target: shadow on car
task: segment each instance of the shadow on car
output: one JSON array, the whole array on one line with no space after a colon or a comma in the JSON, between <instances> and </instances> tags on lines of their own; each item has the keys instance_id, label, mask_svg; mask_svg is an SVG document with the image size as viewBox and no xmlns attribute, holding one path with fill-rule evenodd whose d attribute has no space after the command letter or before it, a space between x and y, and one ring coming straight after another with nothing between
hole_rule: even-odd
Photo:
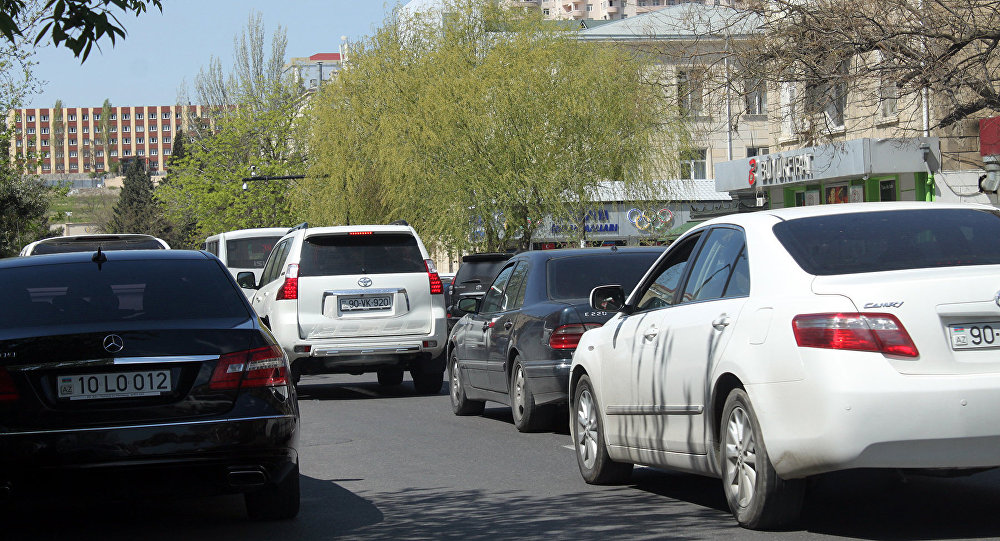
<instances>
[{"instance_id":1,"label":"shadow on car","mask_svg":"<svg viewBox=\"0 0 1000 541\"><path fill-rule=\"evenodd\" d=\"M93 539L108 540L141 538L145 540L201 539L209 535L216 540L265 539L323 539L348 535L350 531L381 523L384 519L382 512L370 501L355 494L337 483L351 480L324 480L302 475L300 481L302 496L300 513L295 520L271 522L246 521L243 500L238 495L221 497L190 497L176 496L162 497L110 494L96 488L85 498L68 498L62 494L50 494L40 499L13 500L5 503L0 511L0 518L4 524L3 539L11 541L44 539Z\"/></svg>"}]
</instances>

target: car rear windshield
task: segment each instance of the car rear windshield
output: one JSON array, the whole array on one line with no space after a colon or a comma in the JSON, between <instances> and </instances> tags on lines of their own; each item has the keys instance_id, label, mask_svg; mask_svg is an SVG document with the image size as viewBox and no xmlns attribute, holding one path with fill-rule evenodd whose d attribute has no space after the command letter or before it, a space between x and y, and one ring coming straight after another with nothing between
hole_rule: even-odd
<instances>
[{"instance_id":1,"label":"car rear windshield","mask_svg":"<svg viewBox=\"0 0 1000 541\"><path fill-rule=\"evenodd\" d=\"M562 257L549 260L546 267L548 297L553 300L585 299L589 297L592 289L601 285L620 284L626 292L630 292L661 253L657 252L631 253L610 253L604 254Z\"/></svg>"},{"instance_id":2,"label":"car rear windshield","mask_svg":"<svg viewBox=\"0 0 1000 541\"><path fill-rule=\"evenodd\" d=\"M307 237L302 245L299 276L322 276L341 275L407 273L426 272L426 267L415 237L409 234L392 234L323 235Z\"/></svg>"},{"instance_id":3,"label":"car rear windshield","mask_svg":"<svg viewBox=\"0 0 1000 541\"><path fill-rule=\"evenodd\" d=\"M217 262L208 260L164 260L116 261L112 259L99 266L89 261L82 263L38 265L0 269L0 307L0 329L134 321L232 318L235 324L250 317L242 292L232 283L228 274Z\"/></svg>"},{"instance_id":4,"label":"car rear windshield","mask_svg":"<svg viewBox=\"0 0 1000 541\"><path fill-rule=\"evenodd\" d=\"M460 267L455 279L455 284L460 285L468 283L478 283L486 285L490 284L508 260L504 259L497 261L474 261L464 262Z\"/></svg>"},{"instance_id":5,"label":"car rear windshield","mask_svg":"<svg viewBox=\"0 0 1000 541\"><path fill-rule=\"evenodd\" d=\"M58 253L81 252L89 252L96 251L99 246L104 250L131 250L154 249L164 249L163 245L154 238L131 238L127 239L115 238L102 239L72 240L74 239L45 241L36 245L32 251L31 255L40 255Z\"/></svg>"},{"instance_id":6,"label":"car rear windshield","mask_svg":"<svg viewBox=\"0 0 1000 541\"><path fill-rule=\"evenodd\" d=\"M266 237L258 237L226 240L226 265L231 268L239 268L262 269L272 249L281 236L270 236Z\"/></svg>"},{"instance_id":7,"label":"car rear windshield","mask_svg":"<svg viewBox=\"0 0 1000 541\"><path fill-rule=\"evenodd\" d=\"M913 209L907 210L862 212L794 219L775 225L773 231L783 246L806 272L816 275L835 275L923 268L1000 264L1000 214L976 209Z\"/></svg>"}]
</instances>

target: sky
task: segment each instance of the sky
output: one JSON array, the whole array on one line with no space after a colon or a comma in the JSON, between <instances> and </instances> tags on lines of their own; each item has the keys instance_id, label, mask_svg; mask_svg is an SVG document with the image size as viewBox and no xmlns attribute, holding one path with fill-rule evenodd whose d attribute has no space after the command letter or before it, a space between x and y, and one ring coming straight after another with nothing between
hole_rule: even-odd
<instances>
[{"instance_id":1,"label":"sky","mask_svg":"<svg viewBox=\"0 0 1000 541\"><path fill-rule=\"evenodd\" d=\"M243 32L250 14L255 11L262 13L268 37L266 51L270 46L270 35L278 25L285 27L288 40L287 57L306 57L319 52L337 52L343 35L351 42L371 34L384 20L398 0L163 0L163 12L154 9L138 17L126 16L118 17L128 34L113 47L106 39L101 42L102 50L93 49L84 65L68 49L49 46L39 49L35 57L35 75L44 82L43 92L26 100L30 107L51 107L60 98L66 107L100 107L107 98L116 106L167 105L176 103L179 91L184 83L191 91L196 74L214 56L221 59L226 68L232 65L234 37Z\"/></svg>"}]
</instances>

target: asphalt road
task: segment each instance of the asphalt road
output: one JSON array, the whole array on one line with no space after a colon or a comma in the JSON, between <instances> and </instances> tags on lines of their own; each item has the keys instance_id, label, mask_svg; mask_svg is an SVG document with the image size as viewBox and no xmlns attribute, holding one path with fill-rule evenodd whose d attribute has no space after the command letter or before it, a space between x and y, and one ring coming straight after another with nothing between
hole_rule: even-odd
<instances>
[{"instance_id":1,"label":"asphalt road","mask_svg":"<svg viewBox=\"0 0 1000 541\"><path fill-rule=\"evenodd\" d=\"M398 388L386 390L370 375L304 377L300 394L303 428L301 445L302 509L297 520L273 523L247 521L240 496L204 498L122 498L95 490L83 497L55 495L46 499L0 503L0 540L156 539L210 540L443 539L734 539L1000 539L1000 472L992 471L961 478L902 477L893 473L854 472L813 479L803 520L796 529L782 532L752 532L736 527L728 512L718 480L637 468L629 486L591 487L580 479L567 430L521 435L513 428L509 409L490 404L484 416L453 417L445 390L439 396L416 396L408 379Z\"/></svg>"}]
</instances>

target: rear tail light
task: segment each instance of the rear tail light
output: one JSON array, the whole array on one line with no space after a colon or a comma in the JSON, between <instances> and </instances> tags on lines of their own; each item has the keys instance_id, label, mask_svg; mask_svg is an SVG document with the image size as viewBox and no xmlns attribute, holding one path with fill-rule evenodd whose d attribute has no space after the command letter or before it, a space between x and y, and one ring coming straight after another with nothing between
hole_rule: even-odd
<instances>
[{"instance_id":1,"label":"rear tail light","mask_svg":"<svg viewBox=\"0 0 1000 541\"><path fill-rule=\"evenodd\" d=\"M209 386L214 390L226 390L243 388L283 386L288 384L287 374L288 368L280 347L275 345L256 349L226 354L221 356L212 375Z\"/></svg>"},{"instance_id":2,"label":"rear tail light","mask_svg":"<svg viewBox=\"0 0 1000 541\"><path fill-rule=\"evenodd\" d=\"M560 326L554 330L549 339L549 346L554 349L575 349L578 345L583 333L589 330L601 327L603 325L596 323L587 323L583 324L572 324Z\"/></svg>"},{"instance_id":3,"label":"rear tail light","mask_svg":"<svg viewBox=\"0 0 1000 541\"><path fill-rule=\"evenodd\" d=\"M799 315L794 318L792 324L798 347L808 347L879 352L885 354L909 357L918 357L919 353L914 343L901 323L894 315L874 313L826 313Z\"/></svg>"},{"instance_id":4,"label":"rear tail light","mask_svg":"<svg viewBox=\"0 0 1000 541\"><path fill-rule=\"evenodd\" d=\"M0 368L0 403L11 402L17 401L19 398L19 393L8 371L4 368Z\"/></svg>"},{"instance_id":5,"label":"rear tail light","mask_svg":"<svg viewBox=\"0 0 1000 541\"><path fill-rule=\"evenodd\" d=\"M431 294L443 294L443 283L438 274L435 266L432 260L428 259L424 260L426 269L428 273L430 285L430 290Z\"/></svg>"},{"instance_id":6,"label":"rear tail light","mask_svg":"<svg viewBox=\"0 0 1000 541\"><path fill-rule=\"evenodd\" d=\"M296 300L298 295L298 283L299 265L295 264L289 264L286 271L284 283L277 291L276 300Z\"/></svg>"}]
</instances>

